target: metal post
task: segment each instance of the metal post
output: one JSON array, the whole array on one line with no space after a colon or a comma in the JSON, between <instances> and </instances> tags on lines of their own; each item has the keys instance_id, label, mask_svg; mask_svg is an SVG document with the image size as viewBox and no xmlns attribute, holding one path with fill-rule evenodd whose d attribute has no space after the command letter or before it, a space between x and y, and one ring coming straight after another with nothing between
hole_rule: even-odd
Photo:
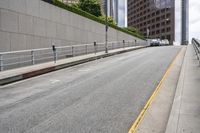
<instances>
[{"instance_id":1,"label":"metal post","mask_svg":"<svg viewBox=\"0 0 200 133\"><path fill-rule=\"evenodd\" d=\"M86 54L88 54L88 52L87 43L85 46Z\"/></svg>"},{"instance_id":2,"label":"metal post","mask_svg":"<svg viewBox=\"0 0 200 133\"><path fill-rule=\"evenodd\" d=\"M0 54L0 71L3 71L4 67L3 69L3 56L4 55Z\"/></svg>"},{"instance_id":3,"label":"metal post","mask_svg":"<svg viewBox=\"0 0 200 133\"><path fill-rule=\"evenodd\" d=\"M97 44L98 43L94 42L94 52L96 55L97 51Z\"/></svg>"},{"instance_id":4,"label":"metal post","mask_svg":"<svg viewBox=\"0 0 200 133\"><path fill-rule=\"evenodd\" d=\"M72 57L74 57L74 47L72 45L72 52L71 50L72 53Z\"/></svg>"},{"instance_id":5,"label":"metal post","mask_svg":"<svg viewBox=\"0 0 200 133\"><path fill-rule=\"evenodd\" d=\"M106 32L105 37L105 53L108 53L108 43L107 45L108 39L108 32L107 34L108 30L108 8L107 10L108 6L107 4L108 4L106 0L106 17L105 26L106 24L105 28Z\"/></svg>"},{"instance_id":6,"label":"metal post","mask_svg":"<svg viewBox=\"0 0 200 133\"><path fill-rule=\"evenodd\" d=\"M31 57L32 65L36 64L35 63L35 55L33 49L31 52Z\"/></svg>"},{"instance_id":7,"label":"metal post","mask_svg":"<svg viewBox=\"0 0 200 133\"><path fill-rule=\"evenodd\" d=\"M55 54L55 58L57 62L58 59L58 54L56 49Z\"/></svg>"},{"instance_id":8,"label":"metal post","mask_svg":"<svg viewBox=\"0 0 200 133\"><path fill-rule=\"evenodd\" d=\"M125 40L123 40L123 48L125 48Z\"/></svg>"},{"instance_id":9,"label":"metal post","mask_svg":"<svg viewBox=\"0 0 200 133\"><path fill-rule=\"evenodd\" d=\"M54 62L55 64L57 60L57 56L56 49L55 45L52 45L53 54L54 58Z\"/></svg>"},{"instance_id":10,"label":"metal post","mask_svg":"<svg viewBox=\"0 0 200 133\"><path fill-rule=\"evenodd\" d=\"M166 38L169 42L171 40L168 40L167 33L167 23L169 20L169 18L165 19L165 40ZM166 10L165 11L166 13Z\"/></svg>"},{"instance_id":11,"label":"metal post","mask_svg":"<svg viewBox=\"0 0 200 133\"><path fill-rule=\"evenodd\" d=\"M113 41L111 44L112 49L113 51Z\"/></svg>"}]
</instances>

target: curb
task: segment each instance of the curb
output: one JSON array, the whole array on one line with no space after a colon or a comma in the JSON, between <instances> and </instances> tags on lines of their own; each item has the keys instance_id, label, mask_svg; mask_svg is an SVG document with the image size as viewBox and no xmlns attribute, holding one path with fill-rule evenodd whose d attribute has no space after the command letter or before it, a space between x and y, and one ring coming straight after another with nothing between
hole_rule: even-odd
<instances>
[{"instance_id":1,"label":"curb","mask_svg":"<svg viewBox=\"0 0 200 133\"><path fill-rule=\"evenodd\" d=\"M74 61L67 63L62 64L55 66L53 66L45 68L39 70L35 70L33 71L20 74L13 76L8 77L3 79L0 79L0 86L6 85L12 83L22 80L37 76L51 72L62 69L73 66L84 63L91 61L97 60L98 59L107 57L115 55L124 53L140 49L149 47L147 46L140 46L142 47L138 47L124 50L120 51L112 52L114 53L109 53L101 55L91 57L75 61Z\"/></svg>"}]
</instances>

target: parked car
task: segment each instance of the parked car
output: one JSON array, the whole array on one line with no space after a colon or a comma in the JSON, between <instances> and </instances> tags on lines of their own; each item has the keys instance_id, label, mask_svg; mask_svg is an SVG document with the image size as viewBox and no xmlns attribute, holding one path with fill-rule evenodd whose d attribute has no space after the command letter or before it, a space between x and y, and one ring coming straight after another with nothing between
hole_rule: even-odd
<instances>
[{"instance_id":1,"label":"parked car","mask_svg":"<svg viewBox=\"0 0 200 133\"><path fill-rule=\"evenodd\" d=\"M170 45L169 42L169 40L167 39L163 40L165 41L165 45Z\"/></svg>"},{"instance_id":2,"label":"parked car","mask_svg":"<svg viewBox=\"0 0 200 133\"><path fill-rule=\"evenodd\" d=\"M161 41L160 46L165 46L169 45L169 41L166 39L162 40Z\"/></svg>"},{"instance_id":3,"label":"parked car","mask_svg":"<svg viewBox=\"0 0 200 133\"><path fill-rule=\"evenodd\" d=\"M160 39L152 39L150 42L150 46L160 46L161 44L161 43Z\"/></svg>"}]
</instances>

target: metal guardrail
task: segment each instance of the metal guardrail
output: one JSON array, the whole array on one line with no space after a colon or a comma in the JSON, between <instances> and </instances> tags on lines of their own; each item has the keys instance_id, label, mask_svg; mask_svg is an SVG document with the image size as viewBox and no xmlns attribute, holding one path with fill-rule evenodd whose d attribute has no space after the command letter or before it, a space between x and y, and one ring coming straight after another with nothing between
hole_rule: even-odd
<instances>
[{"instance_id":1,"label":"metal guardrail","mask_svg":"<svg viewBox=\"0 0 200 133\"><path fill-rule=\"evenodd\" d=\"M199 64L200 62L200 41L194 38L193 37L192 42L193 46L198 60L199 60Z\"/></svg>"},{"instance_id":2,"label":"metal guardrail","mask_svg":"<svg viewBox=\"0 0 200 133\"><path fill-rule=\"evenodd\" d=\"M53 61L56 63L57 60L68 58L76 56L84 55L94 53L105 51L106 45L105 43L99 43L95 42L91 44L84 44L69 46L60 46L52 45L52 47L50 48L33 49L29 50L14 51L6 52L0 52L0 71L16 68L26 66L33 65L41 63ZM142 45L141 42L137 42L136 40L132 41L124 41L124 40L120 42L118 41L112 42L108 42L107 46L108 50L111 50L121 48L129 47L133 46Z\"/></svg>"}]
</instances>

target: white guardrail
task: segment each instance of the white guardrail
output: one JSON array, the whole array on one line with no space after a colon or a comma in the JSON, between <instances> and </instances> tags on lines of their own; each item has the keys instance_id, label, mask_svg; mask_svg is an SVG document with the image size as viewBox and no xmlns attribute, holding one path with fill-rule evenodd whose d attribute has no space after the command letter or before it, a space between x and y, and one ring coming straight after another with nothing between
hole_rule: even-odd
<instances>
[{"instance_id":1,"label":"white guardrail","mask_svg":"<svg viewBox=\"0 0 200 133\"><path fill-rule=\"evenodd\" d=\"M0 71L27 66L41 63L53 61L55 62L60 59L68 58L76 56L84 55L94 53L105 51L106 48L109 50L111 50L121 48L130 47L140 45L147 45L145 44L141 44L141 42L137 42L136 40L132 41L124 41L124 40L120 42L118 41L112 42L108 42L106 46L106 43L96 43L96 42L89 44L84 44L69 46L60 46L52 45L52 47L48 48L33 49L27 50L16 51L4 52L0 52Z\"/></svg>"}]
</instances>

